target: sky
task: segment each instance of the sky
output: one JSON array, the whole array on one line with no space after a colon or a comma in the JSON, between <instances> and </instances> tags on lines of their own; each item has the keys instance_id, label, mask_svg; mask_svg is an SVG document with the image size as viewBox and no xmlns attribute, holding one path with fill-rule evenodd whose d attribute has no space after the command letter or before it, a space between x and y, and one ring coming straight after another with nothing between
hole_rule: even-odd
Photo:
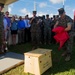
<instances>
[{"instance_id":1,"label":"sky","mask_svg":"<svg viewBox=\"0 0 75 75\"><path fill-rule=\"evenodd\" d=\"M44 15L49 14L50 18L51 17L54 15L58 15L58 9L63 7L64 4L64 7L66 14L70 16L72 19L74 15L75 4L75 0L18 0L18 1L9 5L8 10L10 13L11 14L15 15L24 16L28 14L30 18L31 16L32 18L32 11L35 10L34 7L34 2L36 4L37 16L41 16Z\"/></svg>"}]
</instances>

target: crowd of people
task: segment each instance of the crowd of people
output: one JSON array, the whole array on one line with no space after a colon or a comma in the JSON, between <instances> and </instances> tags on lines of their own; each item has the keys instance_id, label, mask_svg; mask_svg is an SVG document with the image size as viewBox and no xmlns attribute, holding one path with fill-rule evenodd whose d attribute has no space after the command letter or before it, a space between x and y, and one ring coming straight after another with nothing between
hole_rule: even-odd
<instances>
[{"instance_id":1,"label":"crowd of people","mask_svg":"<svg viewBox=\"0 0 75 75\"><path fill-rule=\"evenodd\" d=\"M25 18L22 18L22 16L16 17L18 16L13 15L15 16L9 17L9 13L7 10L4 15L3 22L4 28L5 42L7 43L9 39L10 35L11 32L12 39L11 42L12 40L12 45L16 45L16 39L17 41L16 36L17 34L18 36L18 44L22 44L27 42L31 42L34 50L36 48L41 44L52 44L50 43L54 42L54 40L52 36L53 34L52 30L56 21L58 17L58 15L55 16L54 14L53 18L49 18L49 17L48 13L45 17L45 15L36 17L38 16L36 16L36 11L33 11L33 17L31 18L30 19L28 15L25 16Z\"/></svg>"},{"instance_id":2,"label":"crowd of people","mask_svg":"<svg viewBox=\"0 0 75 75\"><path fill-rule=\"evenodd\" d=\"M29 18L29 16L27 15L25 15L25 19L24 17L23 19L21 15L18 19L16 16L9 17L9 13L7 10L4 15L1 11L4 6L4 4L0 3L0 53L3 53L7 51L8 50L7 45L9 37L9 33L11 33L12 39L12 45L16 45L16 36L18 33L18 44L22 44L27 42L31 42L32 44L32 49L34 49L38 48L40 44L46 44L44 45L48 44L55 43L55 39L52 37L56 34L53 32L52 33L52 29L58 27L58 26L62 26L66 29L64 30L67 31L69 33L70 37L71 38L67 41L67 45L65 44L64 48L65 52L61 55L63 56L67 55L66 56L65 60L67 61L70 60L71 56L70 58L72 50L72 42L73 44L71 33L72 23L72 19L68 16L65 14L65 10L62 8L58 10L59 14L60 15L54 15L54 16L50 18L49 15L50 14L48 14L41 16L36 16L37 12L38 11L33 11L33 17Z\"/></svg>"}]
</instances>

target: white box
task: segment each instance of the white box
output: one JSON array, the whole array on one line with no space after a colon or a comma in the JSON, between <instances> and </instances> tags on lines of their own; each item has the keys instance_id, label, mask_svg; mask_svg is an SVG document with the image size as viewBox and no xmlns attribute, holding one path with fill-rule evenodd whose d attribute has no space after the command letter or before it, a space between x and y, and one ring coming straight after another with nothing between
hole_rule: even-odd
<instances>
[{"instance_id":1,"label":"white box","mask_svg":"<svg viewBox=\"0 0 75 75\"><path fill-rule=\"evenodd\" d=\"M39 49L36 49L32 51L25 53L24 52L25 58L24 71L25 73L29 73L33 75L41 75L43 73L52 66L51 52L53 50L47 49L37 48Z\"/></svg>"}]
</instances>

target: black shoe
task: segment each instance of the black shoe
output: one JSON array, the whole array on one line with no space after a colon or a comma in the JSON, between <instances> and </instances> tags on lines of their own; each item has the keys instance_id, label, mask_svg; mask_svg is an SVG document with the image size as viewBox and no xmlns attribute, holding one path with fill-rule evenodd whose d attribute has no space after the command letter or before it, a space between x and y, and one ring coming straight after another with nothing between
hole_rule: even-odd
<instances>
[{"instance_id":1,"label":"black shoe","mask_svg":"<svg viewBox=\"0 0 75 75\"><path fill-rule=\"evenodd\" d=\"M66 61L70 61L71 59L71 55L69 54L67 54L65 60Z\"/></svg>"}]
</instances>

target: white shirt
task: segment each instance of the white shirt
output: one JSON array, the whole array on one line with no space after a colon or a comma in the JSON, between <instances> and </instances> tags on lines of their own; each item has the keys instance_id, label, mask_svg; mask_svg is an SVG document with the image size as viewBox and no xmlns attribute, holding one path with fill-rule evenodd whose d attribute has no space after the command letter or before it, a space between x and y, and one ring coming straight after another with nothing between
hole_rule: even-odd
<instances>
[{"instance_id":1,"label":"white shirt","mask_svg":"<svg viewBox=\"0 0 75 75\"><path fill-rule=\"evenodd\" d=\"M29 20L26 19L25 21L24 19L25 27L28 28L32 25L29 24Z\"/></svg>"}]
</instances>

